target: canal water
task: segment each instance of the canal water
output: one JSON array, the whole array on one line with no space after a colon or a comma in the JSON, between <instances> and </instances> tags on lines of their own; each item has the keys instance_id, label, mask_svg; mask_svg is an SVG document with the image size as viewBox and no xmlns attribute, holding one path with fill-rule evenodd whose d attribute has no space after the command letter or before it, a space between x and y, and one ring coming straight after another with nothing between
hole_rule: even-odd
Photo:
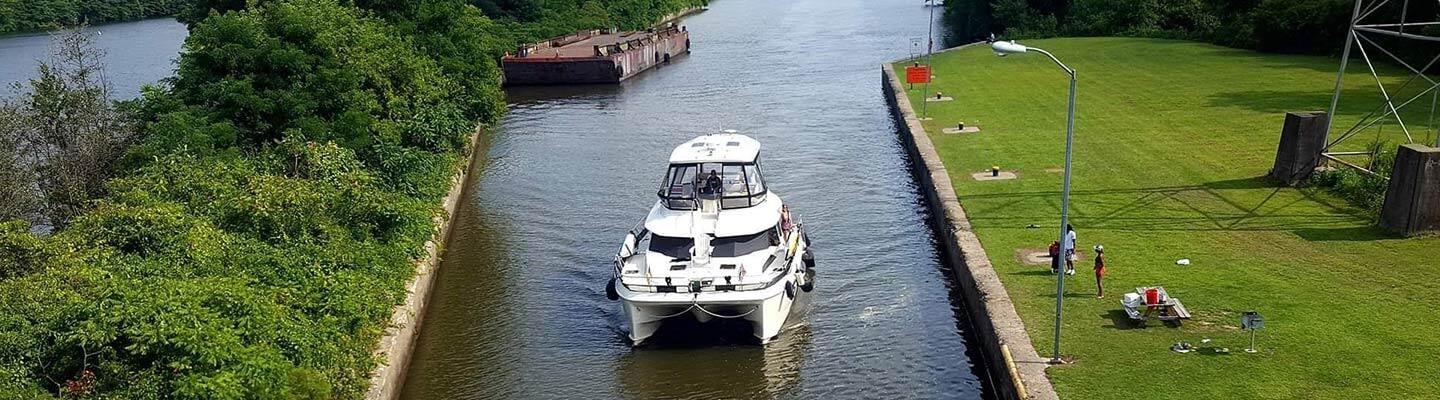
<instances>
[{"instance_id":1,"label":"canal water","mask_svg":"<svg viewBox=\"0 0 1440 400\"><path fill-rule=\"evenodd\" d=\"M403 392L405 399L580 398L927 398L983 398L985 394L964 334L969 325L939 257L925 209L880 90L880 63L909 55L926 35L928 10L920 0L724 0L713 2L710 10L682 21L692 34L694 53L617 86L518 88L509 91L510 114L489 132L449 243ZM671 149L696 135L732 128L760 139L767 182L808 225L818 257L817 288L808 314L769 346L754 345L743 327L671 323L646 347L632 349L625 338L619 304L605 298L604 286L612 274L612 258L625 232L642 218L653 203Z\"/></svg>"},{"instance_id":2,"label":"canal water","mask_svg":"<svg viewBox=\"0 0 1440 400\"><path fill-rule=\"evenodd\" d=\"M187 33L185 26L173 19L165 18L102 25L89 27L87 33L92 34L95 47L105 53L104 64L106 78L112 85L112 96L116 99L138 98L142 85L157 82L174 74L176 60ZM0 98L8 98L14 95L13 85L25 83L37 75L37 62L47 59L50 53L51 33L33 33L0 37Z\"/></svg>"}]
</instances>

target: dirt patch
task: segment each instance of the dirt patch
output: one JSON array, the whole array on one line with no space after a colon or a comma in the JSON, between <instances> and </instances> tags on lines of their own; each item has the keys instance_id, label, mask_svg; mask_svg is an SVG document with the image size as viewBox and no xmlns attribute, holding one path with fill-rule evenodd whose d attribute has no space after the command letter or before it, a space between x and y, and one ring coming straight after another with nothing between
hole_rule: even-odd
<instances>
[{"instance_id":1,"label":"dirt patch","mask_svg":"<svg viewBox=\"0 0 1440 400\"><path fill-rule=\"evenodd\" d=\"M1038 248L1034 249L1017 249L1015 252L1015 259L1024 265L1047 265L1050 263L1050 259L1047 248Z\"/></svg>"}]
</instances>

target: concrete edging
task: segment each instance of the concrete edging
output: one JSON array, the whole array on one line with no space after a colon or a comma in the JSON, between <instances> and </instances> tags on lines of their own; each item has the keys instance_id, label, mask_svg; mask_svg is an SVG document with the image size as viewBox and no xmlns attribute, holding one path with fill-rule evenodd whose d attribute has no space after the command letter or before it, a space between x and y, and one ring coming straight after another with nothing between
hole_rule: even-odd
<instances>
[{"instance_id":1,"label":"concrete edging","mask_svg":"<svg viewBox=\"0 0 1440 400\"><path fill-rule=\"evenodd\" d=\"M884 94L901 131L901 138L911 158L912 170L926 198L945 257L963 294L965 303L986 359L982 361L995 379L994 391L999 399L1059 399L1045 372L1049 361L1038 355L1012 302L972 228L942 160L912 107L903 85L889 62L882 66L882 83ZM971 46L965 45L944 51L952 51Z\"/></svg>"},{"instance_id":2,"label":"concrete edging","mask_svg":"<svg viewBox=\"0 0 1440 400\"><path fill-rule=\"evenodd\" d=\"M429 297L440 261L440 249L436 242L444 244L449 238L451 223L468 184L468 175L479 158L479 144L483 134L483 126L477 126L473 134L463 167L452 179L452 187L443 200L443 213L434 217L436 233L425 244L426 257L415 262L416 276L406 285L407 295L404 303L395 306L384 335L379 341L373 354L384 361L371 371L369 387L363 397L367 400L389 400L396 399L403 384L422 320L429 302Z\"/></svg>"}]
</instances>

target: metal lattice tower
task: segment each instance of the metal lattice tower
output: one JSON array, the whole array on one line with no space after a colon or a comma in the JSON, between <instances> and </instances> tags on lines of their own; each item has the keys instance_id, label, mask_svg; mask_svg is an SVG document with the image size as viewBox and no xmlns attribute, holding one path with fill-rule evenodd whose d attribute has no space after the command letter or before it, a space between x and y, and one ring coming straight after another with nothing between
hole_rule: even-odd
<instances>
[{"instance_id":1,"label":"metal lattice tower","mask_svg":"<svg viewBox=\"0 0 1440 400\"><path fill-rule=\"evenodd\" d=\"M1342 53L1340 66L1329 110L1325 141L1321 154L1325 158L1367 172L1371 171L1337 158L1341 156L1369 155L1369 152L1336 152L1331 149L1361 132L1378 124L1393 121L1404 134L1407 143L1416 143L1410 127L1402 117L1399 111L1424 97L1431 97L1430 117L1426 124L1427 135L1434 132L1440 138L1434 125L1437 100L1440 96L1440 82L1423 72L1431 69L1440 59L1440 53L1433 56L1419 69L1397 55L1395 50L1422 47L1440 49L1440 36L1428 32L1437 32L1433 27L1440 27L1440 15L1410 15L1412 0L1356 0ZM1333 122L1343 86L1343 82L1353 49L1357 49L1381 94L1383 101L1348 129L1333 136ZM1377 71L1371 55L1387 60L1408 70L1412 75L1400 85L1386 84ZM1414 95L1402 99L1399 95L1407 86L1417 83L1429 86ZM1398 10L1398 22L1393 19Z\"/></svg>"}]
</instances>

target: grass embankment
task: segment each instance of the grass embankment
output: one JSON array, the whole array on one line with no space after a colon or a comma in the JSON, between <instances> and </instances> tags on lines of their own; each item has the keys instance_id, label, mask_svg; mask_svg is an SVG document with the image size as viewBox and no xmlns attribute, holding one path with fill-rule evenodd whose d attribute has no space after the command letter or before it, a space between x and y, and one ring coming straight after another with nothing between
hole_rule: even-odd
<instances>
[{"instance_id":1,"label":"grass embankment","mask_svg":"<svg viewBox=\"0 0 1440 400\"><path fill-rule=\"evenodd\" d=\"M1077 359L1074 364L1048 369L1058 391L1064 398L1312 398L1423 398L1440 393L1440 368L1432 359L1440 350L1437 336L1440 264L1434 261L1440 238L1399 239L1374 228L1365 213L1319 190L1277 187L1261 179L1271 166L1285 110L1322 110L1328 105L1338 63L1333 58L1270 55L1187 42L1139 39L1087 38L1042 40L1026 43L1050 50L1080 72L1071 213L1084 259L1067 285L1062 352ZM982 45L934 56L937 77L932 87L958 100L930 104L926 128L939 150L974 227L1029 330L1033 343L1044 356L1051 352L1055 280L1044 265L1025 265L1016 254L1023 249L1044 249L1057 235L1067 84L1063 73L1040 54L997 59L987 46ZM1149 329L1137 329L1125 319L1118 301L1139 285L1164 285L1195 317L1177 329L1153 322ZM1344 130L1377 103L1373 80L1361 69L1346 77L1346 100L1334 126ZM1244 354L1248 336L1237 328L1241 311L1259 310L1268 322L1259 335L1260 354ZM1109 268L1104 299L1096 299L1090 247L1105 244ZM1019 180L978 182L969 175L995 165L1018 173ZM1201 346L1229 347L1231 354L1173 353L1167 347L1182 340ZM943 134L941 129L962 120L983 127L979 134ZM921 94L918 87L909 94L918 108ZM1190 266L1175 265L1181 257L1193 260Z\"/></svg>"}]
</instances>

